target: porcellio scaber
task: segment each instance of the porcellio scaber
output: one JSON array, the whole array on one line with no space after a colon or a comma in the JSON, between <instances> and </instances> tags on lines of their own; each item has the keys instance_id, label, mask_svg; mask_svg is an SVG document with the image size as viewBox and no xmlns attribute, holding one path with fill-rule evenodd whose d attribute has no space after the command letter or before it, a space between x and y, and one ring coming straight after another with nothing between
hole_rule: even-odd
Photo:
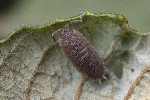
<instances>
[{"instance_id":1,"label":"porcellio scaber","mask_svg":"<svg viewBox=\"0 0 150 100\"><path fill-rule=\"evenodd\" d=\"M53 38L55 33L59 33L60 31L60 36L58 40L59 45L63 53L76 68L82 75L83 77L94 80L99 80L99 83L101 79L106 79L106 77L104 75L105 71L104 62L102 58L100 58L99 54L97 52L89 41L78 31L72 28L71 29L71 24L79 22L82 22L82 15L79 20L72 21L66 24L64 28L60 29L52 34Z\"/></svg>"}]
</instances>

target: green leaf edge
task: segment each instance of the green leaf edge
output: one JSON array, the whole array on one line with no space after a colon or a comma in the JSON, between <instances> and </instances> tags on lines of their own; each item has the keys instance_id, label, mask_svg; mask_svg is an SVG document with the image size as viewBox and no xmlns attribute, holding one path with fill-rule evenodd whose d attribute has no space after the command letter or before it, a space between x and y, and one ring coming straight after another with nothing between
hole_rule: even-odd
<instances>
[{"instance_id":1,"label":"green leaf edge","mask_svg":"<svg viewBox=\"0 0 150 100\"><path fill-rule=\"evenodd\" d=\"M57 19L48 23L48 24L36 26L35 27L26 25L22 25L18 30L16 30L6 38L2 40L0 40L0 46L6 42L9 41L14 38L18 35L22 33L24 31L31 31L33 32L45 30L49 29L49 30L53 28L57 29L56 26L57 28L57 24L61 24L62 25L72 20L74 20L79 19L79 15L71 17L70 18L62 19ZM93 14L89 12L85 12L84 11L83 16L87 16L102 17L107 17L108 19L112 19L117 21L126 22L127 22L127 20L123 15L110 13L103 13Z\"/></svg>"}]
</instances>

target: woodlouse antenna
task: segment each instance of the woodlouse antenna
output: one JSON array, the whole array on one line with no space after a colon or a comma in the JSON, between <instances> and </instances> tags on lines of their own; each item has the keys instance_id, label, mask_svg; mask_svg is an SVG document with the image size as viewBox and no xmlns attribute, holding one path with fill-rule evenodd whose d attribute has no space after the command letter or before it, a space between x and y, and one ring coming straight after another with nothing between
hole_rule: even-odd
<instances>
[{"instance_id":1,"label":"woodlouse antenna","mask_svg":"<svg viewBox=\"0 0 150 100\"><path fill-rule=\"evenodd\" d=\"M70 29L70 25L73 24L82 22L82 18L83 14L82 11L79 17L81 18L79 20L75 20L71 21L65 25L66 30L67 28ZM65 29L58 29L58 30L52 33L52 37L54 42L56 42L56 40L54 36L54 34L59 33L60 33L60 31L64 30L63 31L62 33L63 33Z\"/></svg>"},{"instance_id":2,"label":"woodlouse antenna","mask_svg":"<svg viewBox=\"0 0 150 100\"><path fill-rule=\"evenodd\" d=\"M63 29L58 29L57 31L53 32L51 36L52 36L54 42L56 42L56 40L54 36L54 34L61 33L59 32Z\"/></svg>"},{"instance_id":3,"label":"woodlouse antenna","mask_svg":"<svg viewBox=\"0 0 150 100\"><path fill-rule=\"evenodd\" d=\"M78 20L74 20L69 22L71 23L68 24L73 24L82 22L83 15L82 11L79 17L81 18Z\"/></svg>"}]
</instances>

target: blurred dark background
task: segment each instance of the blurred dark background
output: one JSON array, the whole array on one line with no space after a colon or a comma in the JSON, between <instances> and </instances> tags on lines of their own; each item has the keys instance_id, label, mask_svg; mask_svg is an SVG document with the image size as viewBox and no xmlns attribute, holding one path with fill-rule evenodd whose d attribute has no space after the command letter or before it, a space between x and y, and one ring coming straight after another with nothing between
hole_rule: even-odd
<instances>
[{"instance_id":1,"label":"blurred dark background","mask_svg":"<svg viewBox=\"0 0 150 100\"><path fill-rule=\"evenodd\" d=\"M83 12L88 11L92 13L115 13L124 15L128 20L130 27L135 29L139 31L140 32L149 32L150 30L149 25L150 27L150 8L149 3L150 5L150 0L111 0L107 1L103 0L0 0L0 39L2 39L6 37L14 31L20 28L23 23L23 25L27 25L34 26L43 25L57 18L61 18L62 19L66 18L80 14L80 12Z\"/></svg>"}]
</instances>

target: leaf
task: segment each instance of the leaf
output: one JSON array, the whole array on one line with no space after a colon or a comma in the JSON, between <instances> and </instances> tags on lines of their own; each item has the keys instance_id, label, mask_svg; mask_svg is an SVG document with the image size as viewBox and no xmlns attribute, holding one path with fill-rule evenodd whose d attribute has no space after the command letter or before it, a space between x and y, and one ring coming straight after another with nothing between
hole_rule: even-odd
<instances>
[{"instance_id":1,"label":"leaf","mask_svg":"<svg viewBox=\"0 0 150 100\"><path fill-rule=\"evenodd\" d=\"M130 28L128 25L126 18L121 15L113 14L93 14L86 12L83 16L83 22L72 25L73 28L81 32L93 45L104 60L105 62L106 68L108 71L108 80L102 80L101 86L97 81L87 80L85 83L82 79L81 75L73 66L61 52L57 42L53 42L51 35L52 33L65 25L69 21L78 19L78 17L74 17L64 20L59 19L44 26L32 27L24 26L19 30L15 32L10 36L6 39L0 42L0 99L7 100L9 99L14 100L28 99L35 100L73 100L78 93L80 100L117 100L139 98L139 96L142 98L146 98L150 99L150 94L146 93L145 90L149 91L148 87L149 78L150 80L148 65L150 65L150 33L140 33ZM60 37L56 36L57 40ZM145 74L140 74L144 71ZM143 75L145 76L142 78L140 77ZM145 85L141 85L142 82ZM139 90L139 86L140 88L140 93ZM137 81L135 80L140 79ZM76 91L81 90L83 91Z\"/></svg>"}]
</instances>

